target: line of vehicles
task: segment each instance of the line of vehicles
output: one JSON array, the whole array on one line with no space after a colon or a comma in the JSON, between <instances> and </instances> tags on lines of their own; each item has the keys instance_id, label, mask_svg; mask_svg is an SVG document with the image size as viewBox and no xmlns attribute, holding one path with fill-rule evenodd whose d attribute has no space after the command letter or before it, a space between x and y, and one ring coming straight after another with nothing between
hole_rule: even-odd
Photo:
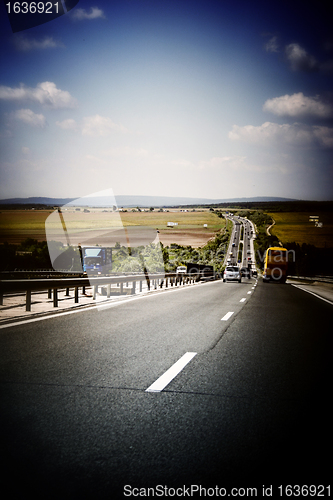
<instances>
[{"instance_id":1,"label":"line of vehicles","mask_svg":"<svg viewBox=\"0 0 333 500\"><path fill-rule=\"evenodd\" d=\"M257 277L257 271L255 268L255 264L252 259L249 241L253 233L252 229L244 227L243 252L243 265L239 266L238 254L240 239L240 224L238 220L230 247L231 251L227 260L227 264L223 274L223 282L236 281L240 283L243 278ZM265 254L263 277L263 282L267 283L270 281L285 283L287 275L288 263L288 249L280 247L269 247ZM79 247L82 266L85 273L101 274L112 266L112 248L100 247ZM186 265L178 266L176 270L177 274L186 274L195 275L199 278L208 278L214 275L214 266L194 263L187 263Z\"/></svg>"},{"instance_id":2,"label":"line of vehicles","mask_svg":"<svg viewBox=\"0 0 333 500\"><path fill-rule=\"evenodd\" d=\"M284 284L287 276L288 260L288 253L287 249L280 247L271 247L267 249L265 256L263 276L263 282L266 283L270 281L278 281ZM84 272L94 271L98 273L102 272L105 267L111 265L112 259L112 248L89 247L81 250L81 256L83 264L83 268ZM239 267L236 265L227 264L223 274L223 282L236 281L241 282L242 278L246 278L257 277L257 271L252 268L252 261L246 266ZM185 266L178 266L176 270L177 274L190 274L204 277L208 277L214 275L214 270L213 266L193 263L189 263Z\"/></svg>"},{"instance_id":3,"label":"line of vehicles","mask_svg":"<svg viewBox=\"0 0 333 500\"><path fill-rule=\"evenodd\" d=\"M271 247L266 250L264 263L263 282L267 283L271 281L282 283L286 282L288 266L288 251L286 248L278 247ZM235 265L228 265L224 271L223 276L223 281L238 281L240 284L242 277L257 277L257 271L244 267L240 268Z\"/></svg>"},{"instance_id":4,"label":"line of vehicles","mask_svg":"<svg viewBox=\"0 0 333 500\"><path fill-rule=\"evenodd\" d=\"M223 273L223 282L232 281L236 281L241 282L242 278L249 278L258 274L255 268L255 264L252 260L250 241L253 236L253 229L250 221L247 220L229 213L227 216L234 224L228 254L226 261L226 267Z\"/></svg>"},{"instance_id":5,"label":"line of vehicles","mask_svg":"<svg viewBox=\"0 0 333 500\"><path fill-rule=\"evenodd\" d=\"M254 236L254 228L252 223L247 220L229 213L228 217L233 221L234 225L229 253L226 263L227 264L223 274L223 282L236 281L241 282L243 277L257 277L257 271L255 267L255 259L252 260L253 244L251 249L251 240ZM288 261L288 253L287 249L280 247L271 247L266 250L264 258L263 280L264 284L273 281L281 283L285 283L287 277ZM240 244L242 244L242 250L240 250ZM241 240L241 232L243 236Z\"/></svg>"}]
</instances>

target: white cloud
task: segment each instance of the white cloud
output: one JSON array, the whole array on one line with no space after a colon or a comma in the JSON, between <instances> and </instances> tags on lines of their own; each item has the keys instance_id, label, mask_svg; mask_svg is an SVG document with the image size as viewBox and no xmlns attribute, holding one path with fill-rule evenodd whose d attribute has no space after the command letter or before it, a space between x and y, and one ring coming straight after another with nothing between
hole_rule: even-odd
<instances>
[{"instance_id":1,"label":"white cloud","mask_svg":"<svg viewBox=\"0 0 333 500\"><path fill-rule=\"evenodd\" d=\"M318 71L329 74L333 72L333 58L323 62L318 60L310 54L298 43L291 43L287 45L286 44L284 50L286 59L289 63L292 70L295 71L311 72ZM276 53L280 52L280 48L277 36L272 36L264 46L266 51ZM328 43L325 50L330 50L330 44Z\"/></svg>"},{"instance_id":2,"label":"white cloud","mask_svg":"<svg viewBox=\"0 0 333 500\"><path fill-rule=\"evenodd\" d=\"M13 41L17 49L23 51L38 50L42 50L59 47L63 48L64 44L58 41L54 40L52 36L47 36L42 39L38 40L31 38L25 35L15 34Z\"/></svg>"},{"instance_id":3,"label":"white cloud","mask_svg":"<svg viewBox=\"0 0 333 500\"><path fill-rule=\"evenodd\" d=\"M323 102L321 101L319 96L311 97L306 97L302 92L291 95L286 95L267 100L264 104L263 110L271 112L278 116L283 116L298 117L309 116L321 118L331 118L333 115L333 108L332 104Z\"/></svg>"},{"instance_id":4,"label":"white cloud","mask_svg":"<svg viewBox=\"0 0 333 500\"><path fill-rule=\"evenodd\" d=\"M293 43L286 46L285 50L287 58L291 65L291 68L295 71L304 71L308 72L318 70L319 66L315 58L306 52L298 43Z\"/></svg>"},{"instance_id":5,"label":"white cloud","mask_svg":"<svg viewBox=\"0 0 333 500\"><path fill-rule=\"evenodd\" d=\"M105 16L102 10L97 7L91 7L91 10L89 14L85 9L83 9L79 8L74 10L72 15L73 19L78 20L90 20L100 18L105 18Z\"/></svg>"},{"instance_id":6,"label":"white cloud","mask_svg":"<svg viewBox=\"0 0 333 500\"><path fill-rule=\"evenodd\" d=\"M333 128L318 126L309 126L298 123L290 124L279 124L266 122L260 126L254 126L250 125L241 127L234 124L232 131L229 132L228 137L232 140L237 140L255 144L272 146L273 145L285 145L309 147L316 146L328 148L333 148Z\"/></svg>"},{"instance_id":7,"label":"white cloud","mask_svg":"<svg viewBox=\"0 0 333 500\"><path fill-rule=\"evenodd\" d=\"M230 174L236 178L238 178L240 172L244 173L247 172L254 172L261 173L268 172L276 170L280 170L280 166L273 166L268 164L266 160L259 164L257 163L257 159L255 162L249 158L245 156L235 155L230 156L220 157L214 157L210 159L199 162L198 165L199 170L208 170L218 172L222 172L229 175Z\"/></svg>"},{"instance_id":8,"label":"white cloud","mask_svg":"<svg viewBox=\"0 0 333 500\"><path fill-rule=\"evenodd\" d=\"M22 147L22 153L26 155L27 155L31 153L31 151L29 147Z\"/></svg>"},{"instance_id":9,"label":"white cloud","mask_svg":"<svg viewBox=\"0 0 333 500\"><path fill-rule=\"evenodd\" d=\"M45 128L47 123L45 117L41 114L35 114L32 110L28 109L21 109L11 113L10 117L15 120L20 121L30 126L40 128Z\"/></svg>"},{"instance_id":10,"label":"white cloud","mask_svg":"<svg viewBox=\"0 0 333 500\"><path fill-rule=\"evenodd\" d=\"M333 128L329 127L319 126L314 126L313 129L313 134L314 136L321 145L327 148L333 148Z\"/></svg>"},{"instance_id":11,"label":"white cloud","mask_svg":"<svg viewBox=\"0 0 333 500\"><path fill-rule=\"evenodd\" d=\"M69 92L58 89L55 83L51 82L43 82L37 84L36 88L31 88L27 87L22 84L20 87L14 88L4 86L0 86L0 99L11 101L23 101L30 100L52 108L74 108L77 104L76 100L71 96Z\"/></svg>"},{"instance_id":12,"label":"white cloud","mask_svg":"<svg viewBox=\"0 0 333 500\"><path fill-rule=\"evenodd\" d=\"M67 119L60 122L56 121L56 125L65 130L77 130L78 128L78 126L75 120L73 119Z\"/></svg>"},{"instance_id":13,"label":"white cloud","mask_svg":"<svg viewBox=\"0 0 333 500\"><path fill-rule=\"evenodd\" d=\"M82 134L90 136L100 136L105 137L115 132L120 132L124 133L128 131L124 126L115 124L110 118L100 116L97 114L93 116L83 118Z\"/></svg>"},{"instance_id":14,"label":"white cloud","mask_svg":"<svg viewBox=\"0 0 333 500\"><path fill-rule=\"evenodd\" d=\"M267 52L278 52L279 50L279 48L277 36L273 36L265 45L265 48Z\"/></svg>"}]
</instances>

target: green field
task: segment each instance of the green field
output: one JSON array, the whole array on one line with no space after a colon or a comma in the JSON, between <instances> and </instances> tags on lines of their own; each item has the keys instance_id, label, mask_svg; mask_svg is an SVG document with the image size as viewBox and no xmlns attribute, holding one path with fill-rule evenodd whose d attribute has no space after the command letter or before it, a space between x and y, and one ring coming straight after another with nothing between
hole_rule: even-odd
<instances>
[{"instance_id":1,"label":"green field","mask_svg":"<svg viewBox=\"0 0 333 500\"><path fill-rule=\"evenodd\" d=\"M294 242L301 244L309 244L321 248L325 247L329 248L333 248L333 227L332 212L318 212L314 213L310 212L269 212L269 215L274 219L275 223L270 230L271 234L277 236L283 244ZM314 222L310 221L309 217L314 215L319 216L319 220L322 224L322 227L316 227Z\"/></svg>"},{"instance_id":2,"label":"green field","mask_svg":"<svg viewBox=\"0 0 333 500\"><path fill-rule=\"evenodd\" d=\"M108 229L117 226L147 226L159 230L160 241L165 245L175 243L197 247L203 246L208 240L212 239L219 230L225 227L225 218L220 218L213 212L209 210L184 211L172 209L168 211L133 211L113 212L109 210L97 209L91 209L85 213L81 207L80 211L72 209L64 212L67 229L78 230ZM275 221L275 225L271 229L271 234L276 235L283 244L294 242L301 244L305 243L321 247L333 247L333 227L332 212L269 212ZM43 210L20 209L16 210L1 210L0 215L0 243L6 242L18 244L29 237L42 241L46 241L45 228L45 221L52 214L54 210ZM318 215L323 227L316 227L314 223L309 221L309 215ZM167 227L168 222L178 223L178 225L171 228ZM204 224L208 225L204 229Z\"/></svg>"},{"instance_id":3,"label":"green field","mask_svg":"<svg viewBox=\"0 0 333 500\"><path fill-rule=\"evenodd\" d=\"M218 218L213 212L206 210L191 212L185 212L178 210L171 210L168 212L161 212L157 211L149 212L123 212L120 214L124 225L145 225L147 224L153 227L166 227L167 222L178 222L179 225L186 225L190 227L199 227L206 223L210 225L218 227L224 225L223 220Z\"/></svg>"},{"instance_id":4,"label":"green field","mask_svg":"<svg viewBox=\"0 0 333 500\"><path fill-rule=\"evenodd\" d=\"M177 243L183 245L201 246L214 236L216 232L225 227L225 219L219 217L209 210L187 211L176 210L162 211L157 210L151 211L132 211L114 212L104 209L89 209L85 213L81 207L80 211L74 209L63 212L67 230L87 230L106 229L124 226L148 226L160 231L160 240L164 244ZM0 215L0 243L5 242L19 244L28 237L42 241L46 240L45 229L45 220L55 211L51 210L1 210ZM51 228L59 225L57 217L55 217L54 222L50 222ZM171 228L166 227L168 222L178 223L178 225ZM204 224L208 225L204 229Z\"/></svg>"}]
</instances>

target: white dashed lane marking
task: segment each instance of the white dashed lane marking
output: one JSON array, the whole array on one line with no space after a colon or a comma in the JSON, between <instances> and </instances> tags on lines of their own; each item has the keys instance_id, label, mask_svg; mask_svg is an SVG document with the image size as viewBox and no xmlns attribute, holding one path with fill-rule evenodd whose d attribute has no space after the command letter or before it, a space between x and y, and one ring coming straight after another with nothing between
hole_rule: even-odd
<instances>
[{"instance_id":1,"label":"white dashed lane marking","mask_svg":"<svg viewBox=\"0 0 333 500\"><path fill-rule=\"evenodd\" d=\"M146 392L161 392L179 373L192 359L197 353L193 352L187 352L162 375L151 385L146 389Z\"/></svg>"},{"instance_id":2,"label":"white dashed lane marking","mask_svg":"<svg viewBox=\"0 0 333 500\"><path fill-rule=\"evenodd\" d=\"M233 312L228 312L225 316L221 318L221 321L226 321L235 313Z\"/></svg>"}]
</instances>

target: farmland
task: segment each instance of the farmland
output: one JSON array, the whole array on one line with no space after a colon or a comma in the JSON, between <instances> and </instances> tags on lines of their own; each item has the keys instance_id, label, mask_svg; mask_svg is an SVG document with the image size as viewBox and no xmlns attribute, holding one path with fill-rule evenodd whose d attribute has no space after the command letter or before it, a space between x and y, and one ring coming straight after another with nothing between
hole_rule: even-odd
<instances>
[{"instance_id":1,"label":"farmland","mask_svg":"<svg viewBox=\"0 0 333 500\"><path fill-rule=\"evenodd\" d=\"M93 232L99 230L109 230L116 227L141 226L146 226L159 230L159 239L165 245L176 243L182 245L190 245L196 248L202 246L215 236L216 232L225 227L225 221L209 210L183 211L179 210L161 211L131 211L115 212L90 208L85 211L82 207L80 210L70 209L63 212L67 229L74 232L79 231ZM8 242L14 244L19 244L27 238L31 238L41 241L46 241L45 222L54 210L29 210L19 209L17 210L2 210L0 214L0 243ZM168 222L179 223L173 227L167 227ZM53 222L49 219L48 224L52 226ZM203 224L207 224L206 229Z\"/></svg>"},{"instance_id":2,"label":"farmland","mask_svg":"<svg viewBox=\"0 0 333 500\"><path fill-rule=\"evenodd\" d=\"M275 223L270 229L270 233L278 238L284 245L293 242L297 243L301 245L304 243L309 245L313 245L319 248L333 248L333 227L332 212L318 212L314 213L310 212L269 212L269 215L274 219ZM322 224L322 227L315 226L315 223L310 221L309 217L313 215L319 215L319 220Z\"/></svg>"},{"instance_id":3,"label":"farmland","mask_svg":"<svg viewBox=\"0 0 333 500\"><path fill-rule=\"evenodd\" d=\"M121 212L113 212L109 209L94 209L90 208L86 211L72 208L63 212L67 229L73 231L84 231L93 233L98 230L106 231L114 227L145 226L159 231L159 239L165 247L173 243L196 248L204 246L209 240L213 239L217 232L225 226L225 219L217 217L216 213L206 209L198 209L187 211L171 208L167 211L160 211L156 209L152 211L135 211L131 209ZM320 248L333 247L333 227L332 212L324 211L313 212L303 211L277 212L269 210L268 214L274 219L275 223L270 230L271 234L276 236L283 244L294 242L302 245L303 243L313 245ZM45 221L54 211L50 209L3 209L0 213L0 243L19 244L27 238L32 238L41 241L46 241L45 226ZM309 221L309 215L318 215L323 227L316 227L314 223ZM167 222L173 222L179 224L172 227L167 227ZM244 211L238 210L240 215ZM48 224L53 225L52 221Z\"/></svg>"}]
</instances>

